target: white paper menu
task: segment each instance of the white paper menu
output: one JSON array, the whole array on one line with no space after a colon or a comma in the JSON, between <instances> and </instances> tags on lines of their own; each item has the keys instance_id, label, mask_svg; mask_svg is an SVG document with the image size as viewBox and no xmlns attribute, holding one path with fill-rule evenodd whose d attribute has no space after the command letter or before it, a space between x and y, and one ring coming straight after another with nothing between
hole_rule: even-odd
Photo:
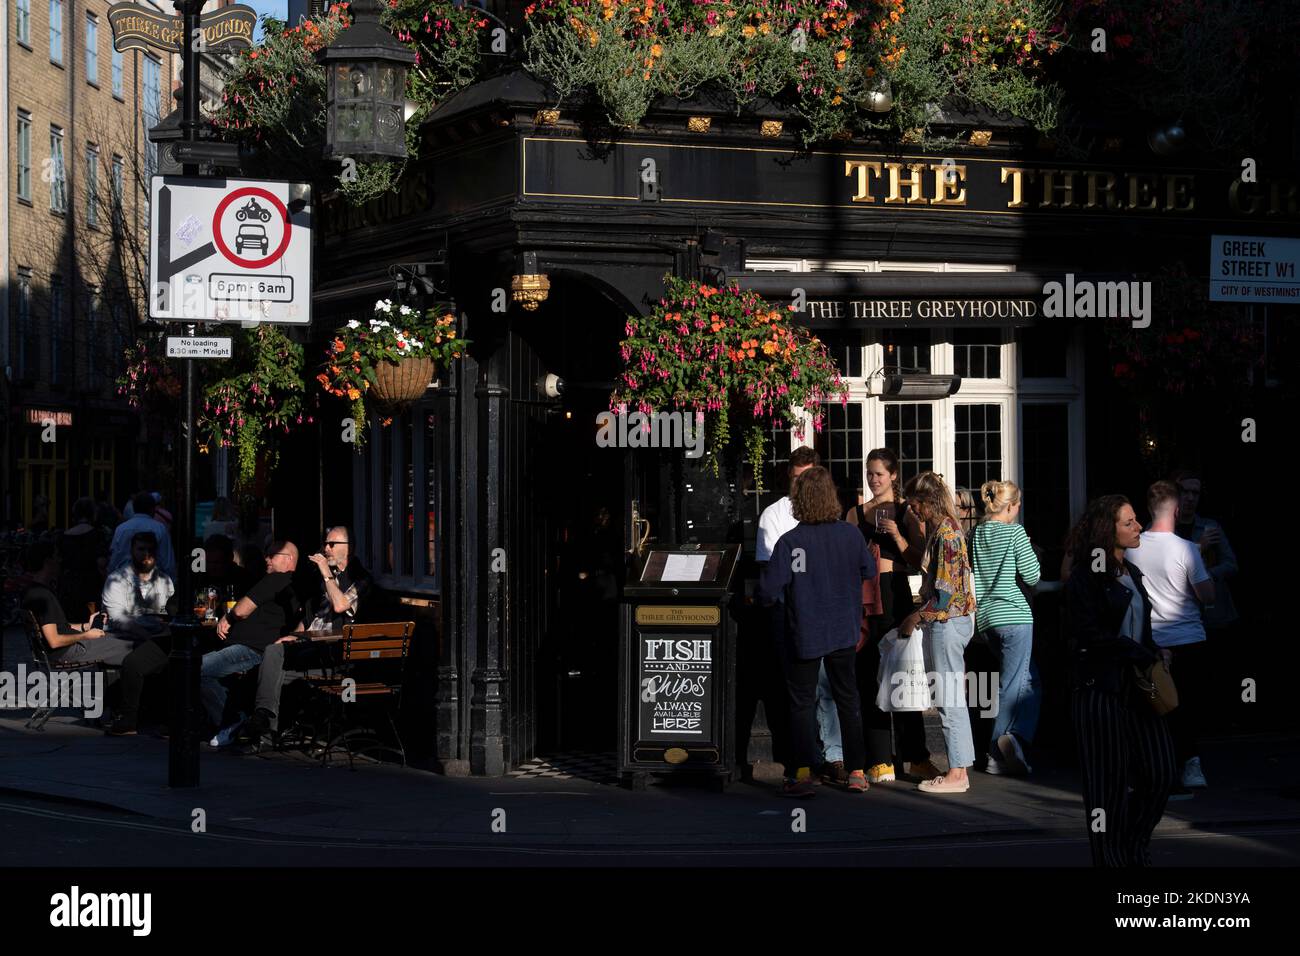
<instances>
[{"instance_id":1,"label":"white paper menu","mask_svg":"<svg viewBox=\"0 0 1300 956\"><path fill-rule=\"evenodd\" d=\"M705 569L707 555L679 554L671 554L666 557L664 569L660 578L660 582L683 581L699 582Z\"/></svg>"}]
</instances>

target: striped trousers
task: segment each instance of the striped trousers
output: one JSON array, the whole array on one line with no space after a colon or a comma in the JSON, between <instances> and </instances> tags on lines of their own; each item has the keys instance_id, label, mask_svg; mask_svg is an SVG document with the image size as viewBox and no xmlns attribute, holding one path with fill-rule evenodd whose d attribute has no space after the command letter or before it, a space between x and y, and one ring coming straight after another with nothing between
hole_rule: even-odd
<instances>
[{"instance_id":1,"label":"striped trousers","mask_svg":"<svg viewBox=\"0 0 1300 956\"><path fill-rule=\"evenodd\" d=\"M1170 792L1178 778L1173 742L1165 720L1145 706L1129 706L1123 696L1085 687L1073 691L1072 709L1082 773L1085 815L1094 866L1119 867L1151 866L1149 847L1152 832L1162 816Z\"/></svg>"}]
</instances>

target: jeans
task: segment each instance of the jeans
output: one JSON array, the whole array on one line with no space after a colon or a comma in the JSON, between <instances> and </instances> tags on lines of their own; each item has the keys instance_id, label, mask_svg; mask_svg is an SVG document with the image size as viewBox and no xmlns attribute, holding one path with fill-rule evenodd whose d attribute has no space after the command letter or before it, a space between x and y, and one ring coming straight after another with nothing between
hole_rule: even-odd
<instances>
[{"instance_id":1,"label":"jeans","mask_svg":"<svg viewBox=\"0 0 1300 956\"><path fill-rule=\"evenodd\" d=\"M817 690L816 715L822 750L823 763L831 763L843 760L843 750L841 732L834 699L826 670L824 660L819 671Z\"/></svg>"},{"instance_id":2,"label":"jeans","mask_svg":"<svg viewBox=\"0 0 1300 956\"><path fill-rule=\"evenodd\" d=\"M925 642L924 647L927 671L938 676L936 704L941 720L950 769L970 767L975 761L974 745L965 691L965 674L964 651L975 633L973 616L963 615L925 625Z\"/></svg>"},{"instance_id":3,"label":"jeans","mask_svg":"<svg viewBox=\"0 0 1300 956\"><path fill-rule=\"evenodd\" d=\"M146 642L138 646L122 663L122 692L119 716L124 723L133 729L137 725L140 702L147 677L166 671L169 655L170 637Z\"/></svg>"},{"instance_id":4,"label":"jeans","mask_svg":"<svg viewBox=\"0 0 1300 956\"><path fill-rule=\"evenodd\" d=\"M997 710L991 735L990 752L998 759L1002 759L996 750L998 739L1004 734L1012 733L1024 743L1031 743L1037 727L1041 705L1041 687L1037 669L1032 660L1033 624L1017 624L992 627L986 633L990 648L999 659L1000 671Z\"/></svg>"},{"instance_id":5,"label":"jeans","mask_svg":"<svg viewBox=\"0 0 1300 956\"><path fill-rule=\"evenodd\" d=\"M850 772L863 769L864 749L860 707L856 685L854 648L850 647L832 653L821 659L799 659L787 654L784 659L788 692L790 697L795 767L813 767L817 756L815 706L819 664L823 661L837 707L843 739L845 769Z\"/></svg>"},{"instance_id":6,"label":"jeans","mask_svg":"<svg viewBox=\"0 0 1300 956\"><path fill-rule=\"evenodd\" d=\"M248 671L260 665L263 653L245 645L233 644L203 655L201 670L200 698L209 720L214 727L220 727L227 699L227 692L219 680L231 674Z\"/></svg>"}]
</instances>

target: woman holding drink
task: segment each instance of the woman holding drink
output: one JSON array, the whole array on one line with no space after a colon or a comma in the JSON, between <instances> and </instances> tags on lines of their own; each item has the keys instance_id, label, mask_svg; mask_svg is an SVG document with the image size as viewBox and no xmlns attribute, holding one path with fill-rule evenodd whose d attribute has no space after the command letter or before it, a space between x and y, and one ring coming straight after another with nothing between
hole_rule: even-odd
<instances>
[{"instance_id":1,"label":"woman holding drink","mask_svg":"<svg viewBox=\"0 0 1300 956\"><path fill-rule=\"evenodd\" d=\"M912 610L913 600L908 580L909 568L902 556L910 547L922 552L925 533L913 514L904 507L899 484L899 458L889 447L871 450L866 463L866 480L872 499L849 510L845 521L857 527L878 553L879 581L883 613L869 618L870 636L857 656L856 666L862 707L869 783L890 782L896 780L895 757L911 764L911 772L928 780L940 772L930 761L921 712L883 713L876 705L876 678L879 667L879 641ZM896 726L899 744L895 751L891 731ZM891 716L897 718L891 728Z\"/></svg>"}]
</instances>

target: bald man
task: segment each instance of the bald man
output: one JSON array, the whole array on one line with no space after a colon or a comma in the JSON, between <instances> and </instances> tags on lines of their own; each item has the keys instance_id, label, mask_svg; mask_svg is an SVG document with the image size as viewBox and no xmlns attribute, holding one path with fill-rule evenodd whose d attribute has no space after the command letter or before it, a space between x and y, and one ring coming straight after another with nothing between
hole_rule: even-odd
<instances>
[{"instance_id":1,"label":"bald man","mask_svg":"<svg viewBox=\"0 0 1300 956\"><path fill-rule=\"evenodd\" d=\"M226 691L219 681L230 674L249 671L259 666L266 648L295 629L301 617L302 607L292 588L292 577L299 558L298 548L289 541L273 542L265 559L267 573L217 624L217 636L227 646L204 655L202 663L201 699L212 728L221 728L226 701Z\"/></svg>"}]
</instances>

